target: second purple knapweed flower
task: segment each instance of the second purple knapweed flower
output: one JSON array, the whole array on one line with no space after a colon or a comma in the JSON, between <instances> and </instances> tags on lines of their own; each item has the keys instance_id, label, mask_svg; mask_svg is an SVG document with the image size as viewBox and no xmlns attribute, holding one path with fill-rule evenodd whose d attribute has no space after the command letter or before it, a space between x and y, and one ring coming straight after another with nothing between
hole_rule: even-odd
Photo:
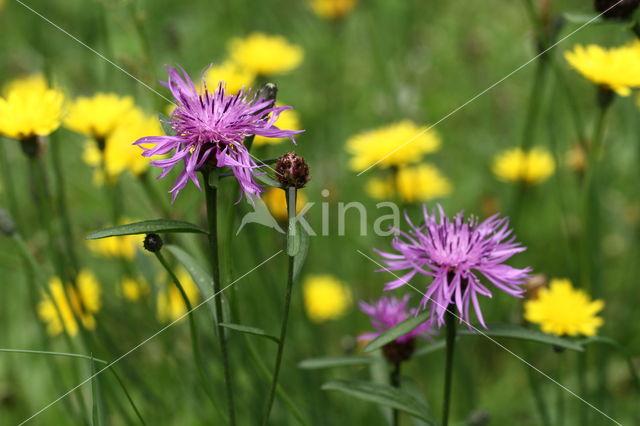
<instances>
[{"instance_id":1,"label":"second purple knapweed flower","mask_svg":"<svg viewBox=\"0 0 640 426\"><path fill-rule=\"evenodd\" d=\"M289 137L293 142L293 136L301 131L279 129L274 124L281 112L292 107L276 107L273 100L263 99L241 90L236 94L227 94L222 81L214 92L209 92L203 80L204 90L200 93L187 73L182 69L182 75L174 68L168 67L168 81L163 83L172 93L176 107L167 123L175 132L175 136L148 136L140 139L134 143L141 146L145 157L172 154L169 158L152 161L151 164L164 169L158 178L165 177L178 163L182 163L184 167L171 190L173 201L190 180L201 190L196 172L205 166L218 167L229 167L238 181L244 195L257 195L262 192L254 177L261 165L256 164L243 142L246 136L258 135L270 138Z\"/></svg>"},{"instance_id":2,"label":"second purple knapweed flower","mask_svg":"<svg viewBox=\"0 0 640 426\"><path fill-rule=\"evenodd\" d=\"M423 206L423 223L415 226L407 216L406 220L411 228L408 232L396 231L400 234L391 242L395 253L377 251L384 259L388 271L407 271L405 275L385 285L387 290L395 289L409 283L417 274L433 277L433 281L427 285L421 304L422 308L430 308L432 317L439 326L443 326L445 313L450 306L455 306L461 322L470 323L470 316L469 312L471 303L480 323L486 328L477 295L492 297L492 293L480 280L477 273L485 277L487 281L497 288L515 297L522 297L524 291L521 287L529 276L530 268L517 269L504 264L507 259L527 249L516 242L509 225L508 219L494 215L482 222L473 216L466 221L462 212L450 220L438 205L439 221L435 212L431 213Z\"/></svg>"},{"instance_id":3,"label":"second purple knapweed flower","mask_svg":"<svg viewBox=\"0 0 640 426\"><path fill-rule=\"evenodd\" d=\"M362 334L358 338L359 341L366 341L374 339L387 330L392 328L411 317L417 315L418 311L416 308L408 309L408 303L411 295L407 294L400 300L393 296L384 296L374 303L368 304L362 300L359 303L360 310L369 316L372 325L376 331ZM428 321L421 324L406 334L396 339L397 342L403 343L418 337L428 338L429 334L433 334L432 322Z\"/></svg>"}]
</instances>

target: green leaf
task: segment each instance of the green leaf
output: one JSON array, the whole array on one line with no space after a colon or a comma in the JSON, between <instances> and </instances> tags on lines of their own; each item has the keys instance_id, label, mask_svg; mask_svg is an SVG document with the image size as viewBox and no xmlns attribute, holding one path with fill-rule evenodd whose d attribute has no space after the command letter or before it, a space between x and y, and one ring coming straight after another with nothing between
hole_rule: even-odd
<instances>
[{"instance_id":1,"label":"green leaf","mask_svg":"<svg viewBox=\"0 0 640 426\"><path fill-rule=\"evenodd\" d=\"M269 334L263 330L255 327L245 326L238 324L225 323L221 323L220 326L224 327L231 330L237 331L242 333L249 334L265 338L271 340L276 343L278 343L281 341L276 337Z\"/></svg>"},{"instance_id":2,"label":"green leaf","mask_svg":"<svg viewBox=\"0 0 640 426\"><path fill-rule=\"evenodd\" d=\"M157 115L164 133L168 136L175 136L176 132L173 128L169 123L170 119L169 117L161 113Z\"/></svg>"},{"instance_id":3,"label":"green leaf","mask_svg":"<svg viewBox=\"0 0 640 426\"><path fill-rule=\"evenodd\" d=\"M289 221L289 224L287 236L287 255L291 257L295 257L299 253L301 246L302 233L301 228L298 221L292 220L294 221Z\"/></svg>"},{"instance_id":4,"label":"green leaf","mask_svg":"<svg viewBox=\"0 0 640 426\"><path fill-rule=\"evenodd\" d=\"M377 360L373 357L355 356L343 356L341 357L331 357L313 358L301 361L298 365L299 368L304 369L318 369L338 367L360 365L368 365Z\"/></svg>"},{"instance_id":5,"label":"green leaf","mask_svg":"<svg viewBox=\"0 0 640 426\"><path fill-rule=\"evenodd\" d=\"M582 352L584 349L580 343L576 341L548 334L542 332L511 324L497 324L488 324L488 329L478 331L459 328L458 334L463 335L484 335L492 337L504 337L537 342Z\"/></svg>"},{"instance_id":6,"label":"green leaf","mask_svg":"<svg viewBox=\"0 0 640 426\"><path fill-rule=\"evenodd\" d=\"M620 349L622 348L620 344L614 340L610 338L602 336L593 336L591 337L585 338L578 341L581 345L586 345L595 343L604 344L612 347L616 349Z\"/></svg>"},{"instance_id":7,"label":"green leaf","mask_svg":"<svg viewBox=\"0 0 640 426\"><path fill-rule=\"evenodd\" d=\"M591 14L579 13L567 12L562 14L562 18L567 22L573 24L577 24L582 25L590 23L590 24L603 23L605 20L598 14Z\"/></svg>"},{"instance_id":8,"label":"green leaf","mask_svg":"<svg viewBox=\"0 0 640 426\"><path fill-rule=\"evenodd\" d=\"M293 273L293 281L294 283L298 282L302 268L305 262L309 251L310 241L310 237L306 230L300 224L297 231L300 237L299 244L300 244L299 249L297 253L294 258Z\"/></svg>"},{"instance_id":9,"label":"green leaf","mask_svg":"<svg viewBox=\"0 0 640 426\"><path fill-rule=\"evenodd\" d=\"M119 236L155 233L198 233L207 234L207 231L194 224L188 222L166 219L159 219L155 220L150 220L121 225L93 232L85 238L91 240Z\"/></svg>"},{"instance_id":10,"label":"green leaf","mask_svg":"<svg viewBox=\"0 0 640 426\"><path fill-rule=\"evenodd\" d=\"M426 321L429 318L430 312L421 312L419 315L411 317L401 323L386 331L367 344L363 350L366 353L378 349L415 329L418 326Z\"/></svg>"},{"instance_id":11,"label":"green leaf","mask_svg":"<svg viewBox=\"0 0 640 426\"><path fill-rule=\"evenodd\" d=\"M269 186L276 188L282 188L282 187L279 182L276 181L276 180L266 173L262 174L256 175L254 177L261 182Z\"/></svg>"},{"instance_id":12,"label":"green leaf","mask_svg":"<svg viewBox=\"0 0 640 426\"><path fill-rule=\"evenodd\" d=\"M336 391L350 395L362 400L397 409L425 421L429 424L436 426L428 407L423 402L407 392L385 384L359 381L349 381L339 380L326 383L322 387L323 390Z\"/></svg>"},{"instance_id":13,"label":"green leaf","mask_svg":"<svg viewBox=\"0 0 640 426\"><path fill-rule=\"evenodd\" d=\"M101 388L100 383L100 379L97 373L96 364L92 358L91 363L90 361L92 376L91 383L92 381L92 426L101 426L105 424L104 407Z\"/></svg>"}]
</instances>

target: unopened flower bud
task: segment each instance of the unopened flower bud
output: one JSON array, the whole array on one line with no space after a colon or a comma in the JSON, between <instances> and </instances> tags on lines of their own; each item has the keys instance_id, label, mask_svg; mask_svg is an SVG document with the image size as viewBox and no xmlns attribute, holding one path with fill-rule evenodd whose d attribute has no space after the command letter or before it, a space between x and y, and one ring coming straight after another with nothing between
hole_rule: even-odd
<instances>
[{"instance_id":1,"label":"unopened flower bud","mask_svg":"<svg viewBox=\"0 0 640 426\"><path fill-rule=\"evenodd\" d=\"M292 152L280 156L275 167L276 177L279 183L285 188L302 188L307 184L310 179L309 172L309 168L303 158Z\"/></svg>"},{"instance_id":2,"label":"unopened flower bud","mask_svg":"<svg viewBox=\"0 0 640 426\"><path fill-rule=\"evenodd\" d=\"M603 17L611 19L626 19L631 17L640 4L640 0L595 0L595 7L596 11L603 14Z\"/></svg>"},{"instance_id":3,"label":"unopened flower bud","mask_svg":"<svg viewBox=\"0 0 640 426\"><path fill-rule=\"evenodd\" d=\"M8 236L12 236L16 231L16 225L10 214L5 210L0 208L0 232L1 232Z\"/></svg>"},{"instance_id":4,"label":"unopened flower bud","mask_svg":"<svg viewBox=\"0 0 640 426\"><path fill-rule=\"evenodd\" d=\"M382 347L382 351L384 356L390 363L394 364L402 362L407 361L411 358L415 350L416 346L416 339L414 338L408 340L404 342L393 341L387 344Z\"/></svg>"},{"instance_id":5,"label":"unopened flower bud","mask_svg":"<svg viewBox=\"0 0 640 426\"><path fill-rule=\"evenodd\" d=\"M155 253L160 251L163 245L163 240L159 235L154 233L146 234L143 244L145 249L150 252Z\"/></svg>"}]
</instances>

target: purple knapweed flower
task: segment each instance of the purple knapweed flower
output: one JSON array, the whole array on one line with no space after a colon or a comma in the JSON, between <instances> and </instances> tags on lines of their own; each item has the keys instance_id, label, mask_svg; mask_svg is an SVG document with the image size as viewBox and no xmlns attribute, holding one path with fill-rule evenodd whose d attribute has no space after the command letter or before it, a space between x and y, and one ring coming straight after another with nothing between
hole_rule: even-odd
<instances>
[{"instance_id":1,"label":"purple knapweed flower","mask_svg":"<svg viewBox=\"0 0 640 426\"><path fill-rule=\"evenodd\" d=\"M376 302L372 304L368 304L363 301L359 301L359 306L362 311L370 317L371 323L376 331L362 334L358 337L358 341L366 341L374 339L387 330L392 328L412 316L417 315L418 309L414 308L408 309L408 304L410 296L408 293L401 300L393 296L383 296ZM406 334L396 339L397 343L404 343L417 337L429 338L430 335L434 333L432 321L430 320L421 324Z\"/></svg>"},{"instance_id":2,"label":"purple knapweed flower","mask_svg":"<svg viewBox=\"0 0 640 426\"><path fill-rule=\"evenodd\" d=\"M429 214L427 207L423 206L424 223L418 226L414 225L408 217L405 217L411 229L408 233L397 230L398 234L391 244L396 253L377 251L383 258L388 271L408 271L404 276L386 284L386 290L392 290L406 284L417 274L433 277L433 281L427 285L420 307L431 309L431 318L435 320L439 326L443 326L445 313L450 305L455 305L461 322L470 323L469 309L472 302L476 316L481 324L486 328L478 300L478 294L492 298L492 294L475 273L481 274L492 285L515 297L522 297L524 290L520 287L529 276L532 268L517 269L503 263L515 254L527 249L517 243L509 227L508 218L501 218L495 215L479 223L478 218L472 217L465 221L462 211L451 220L444 214L442 207L438 204L439 221L435 212Z\"/></svg>"},{"instance_id":3,"label":"purple knapweed flower","mask_svg":"<svg viewBox=\"0 0 640 426\"><path fill-rule=\"evenodd\" d=\"M288 137L295 143L293 136L303 131L283 130L274 125L281 112L292 107L275 107L274 100L266 100L241 90L236 95L226 94L222 81L214 92L209 92L203 79L204 90L200 93L186 72L182 69L182 75L174 68L168 67L168 82L162 82L172 93L176 107L167 123L175 132L175 136L148 136L140 139L134 143L141 146L145 157L168 154L173 151L170 158L152 161L151 164L164 169L157 179L165 177L178 163L182 162L184 167L171 190L173 202L190 179L201 190L196 172L206 165L216 167L229 167L238 181L244 195L258 195L263 191L253 178L260 166L253 160L243 142L245 137L252 135L277 138Z\"/></svg>"}]
</instances>

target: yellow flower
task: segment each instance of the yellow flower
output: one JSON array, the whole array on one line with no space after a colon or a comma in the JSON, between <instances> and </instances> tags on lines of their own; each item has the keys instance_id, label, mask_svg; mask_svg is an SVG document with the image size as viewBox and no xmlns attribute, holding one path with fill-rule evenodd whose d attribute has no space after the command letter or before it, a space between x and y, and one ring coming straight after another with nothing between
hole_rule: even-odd
<instances>
[{"instance_id":1,"label":"yellow flower","mask_svg":"<svg viewBox=\"0 0 640 426\"><path fill-rule=\"evenodd\" d=\"M137 301L149 294L150 290L149 286L146 281L142 278L138 278L124 277L120 283L119 287L122 297L130 301Z\"/></svg>"},{"instance_id":2,"label":"yellow flower","mask_svg":"<svg viewBox=\"0 0 640 426\"><path fill-rule=\"evenodd\" d=\"M134 258L136 252L136 248L142 245L142 239L136 235L130 235L126 236L122 236L91 240L87 240L87 245L92 252L100 256L108 258L124 258L130 260Z\"/></svg>"},{"instance_id":3,"label":"yellow flower","mask_svg":"<svg viewBox=\"0 0 640 426\"><path fill-rule=\"evenodd\" d=\"M134 104L133 99L128 96L122 97L113 93L98 93L91 97L79 97L72 104L69 109L69 113L64 122L66 127L78 133L97 139L103 140L110 136L111 134L133 108Z\"/></svg>"},{"instance_id":4,"label":"yellow flower","mask_svg":"<svg viewBox=\"0 0 640 426\"><path fill-rule=\"evenodd\" d=\"M297 67L303 59L304 53L301 47L289 43L284 37L267 35L262 33L255 32L243 39L235 38L230 41L229 45L230 59L244 69L259 75L266 76L286 73Z\"/></svg>"},{"instance_id":5,"label":"yellow flower","mask_svg":"<svg viewBox=\"0 0 640 426\"><path fill-rule=\"evenodd\" d=\"M113 181L118 178L120 174L127 170L136 175L141 175L146 171L149 165L149 158L142 156L140 147L132 145L137 139L149 135L162 134L162 129L156 117L146 114L138 108L133 107L123 118L121 122L107 138L104 151L106 171L109 179ZM83 160L89 165L98 169L96 181L101 183L104 179L101 168L102 164L102 155L94 141L87 141L83 155Z\"/></svg>"},{"instance_id":6,"label":"yellow flower","mask_svg":"<svg viewBox=\"0 0 640 426\"><path fill-rule=\"evenodd\" d=\"M40 74L11 82L7 85L4 98L0 98L0 133L8 137L21 140L37 135L45 136L57 130L60 126L63 113L64 97L63 93L57 90L49 88L44 78Z\"/></svg>"},{"instance_id":7,"label":"yellow flower","mask_svg":"<svg viewBox=\"0 0 640 426\"><path fill-rule=\"evenodd\" d=\"M514 148L502 152L495 157L493 165L493 172L500 180L507 181L520 181L529 184L538 184L548 179L555 172L555 161L549 152L542 148L532 148L527 154L521 148Z\"/></svg>"},{"instance_id":8,"label":"yellow flower","mask_svg":"<svg viewBox=\"0 0 640 426\"><path fill-rule=\"evenodd\" d=\"M58 277L52 278L49 282L49 289L51 297L46 293L38 306L38 315L47 325L47 332L54 337L64 331L71 336L75 336L78 331L78 318L84 328L91 330L95 328L95 321L94 314L101 309L101 288L94 274L87 270L82 270L78 275L76 280L77 290L71 285L64 286Z\"/></svg>"},{"instance_id":9,"label":"yellow flower","mask_svg":"<svg viewBox=\"0 0 640 426\"><path fill-rule=\"evenodd\" d=\"M352 296L350 288L333 276L329 275L311 275L306 279L303 287L304 301L305 307L308 315L311 320L318 323L341 317L351 305L352 301Z\"/></svg>"},{"instance_id":10,"label":"yellow flower","mask_svg":"<svg viewBox=\"0 0 640 426\"><path fill-rule=\"evenodd\" d=\"M208 90L211 92L215 91L222 80L225 83L226 93L232 94L236 94L242 89L249 89L255 79L255 73L243 68L234 62L226 61L220 65L209 68L204 77Z\"/></svg>"},{"instance_id":11,"label":"yellow flower","mask_svg":"<svg viewBox=\"0 0 640 426\"><path fill-rule=\"evenodd\" d=\"M175 321L186 313L187 309L180 292L176 287L174 283L170 281L167 276L164 281L167 281L167 289L158 293L157 298L157 311L158 321L165 322ZM182 268L178 268L175 273L183 287L188 299L193 307L198 303L200 295L197 286L187 271Z\"/></svg>"},{"instance_id":12,"label":"yellow flower","mask_svg":"<svg viewBox=\"0 0 640 426\"><path fill-rule=\"evenodd\" d=\"M434 166L430 164L419 164L421 165L403 167L399 168L395 178L395 184L393 178L373 178L368 181L366 189L368 194L374 199L383 200L387 200L394 197L397 190L403 202L411 203L419 201L428 201L449 195L452 189L449 180Z\"/></svg>"},{"instance_id":13,"label":"yellow flower","mask_svg":"<svg viewBox=\"0 0 640 426\"><path fill-rule=\"evenodd\" d=\"M347 149L353 156L350 164L352 169L356 171L362 171L375 164L384 168L394 166L398 167L411 163L419 162L423 155L434 152L441 146L440 136L433 130L423 133L425 128L421 128L409 120L405 120L397 123L358 134L350 138L347 142Z\"/></svg>"},{"instance_id":14,"label":"yellow flower","mask_svg":"<svg viewBox=\"0 0 640 426\"><path fill-rule=\"evenodd\" d=\"M631 92L631 88L640 87L640 41L636 41L627 45L608 49L595 45L589 45L585 47L581 45L576 45L573 51L566 51L564 55L569 64L587 79L596 84L607 87L622 96L628 96Z\"/></svg>"},{"instance_id":15,"label":"yellow flower","mask_svg":"<svg viewBox=\"0 0 640 426\"><path fill-rule=\"evenodd\" d=\"M317 16L326 19L338 19L350 12L355 6L358 0L310 0L312 9Z\"/></svg>"},{"instance_id":16,"label":"yellow flower","mask_svg":"<svg viewBox=\"0 0 640 426\"><path fill-rule=\"evenodd\" d=\"M301 130L300 120L297 112L293 109L289 109L281 112L278 118L275 123L276 126L281 129L296 130ZM254 139L254 146L261 146L269 144L276 144L280 143L285 140L288 140L288 138L268 138L260 135L256 135ZM283 105L277 102L277 106L283 106Z\"/></svg>"},{"instance_id":17,"label":"yellow flower","mask_svg":"<svg viewBox=\"0 0 640 426\"><path fill-rule=\"evenodd\" d=\"M595 315L604 308L604 302L600 300L592 301L590 297L582 290L573 289L571 282L567 279L552 279L549 288L544 288L539 290L537 299L526 301L524 315L526 320L540 325L543 332L561 336L592 336L596 334L597 330L603 323L603 319Z\"/></svg>"},{"instance_id":18,"label":"yellow flower","mask_svg":"<svg viewBox=\"0 0 640 426\"><path fill-rule=\"evenodd\" d=\"M286 202L286 193L282 189L274 188L270 188L265 192L263 193L262 198L274 218L281 220L287 220L288 216ZM304 206L308 200L302 191L297 191L296 210L298 213Z\"/></svg>"}]
</instances>

